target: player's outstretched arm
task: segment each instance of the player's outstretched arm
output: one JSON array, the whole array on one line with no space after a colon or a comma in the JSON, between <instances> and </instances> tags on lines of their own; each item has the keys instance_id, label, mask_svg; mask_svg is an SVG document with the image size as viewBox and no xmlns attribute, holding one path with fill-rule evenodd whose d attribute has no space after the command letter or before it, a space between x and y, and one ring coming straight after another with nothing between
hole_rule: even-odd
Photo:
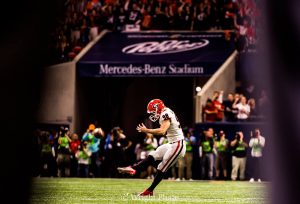
<instances>
[{"instance_id":1,"label":"player's outstretched arm","mask_svg":"<svg viewBox=\"0 0 300 204\"><path fill-rule=\"evenodd\" d=\"M158 128L153 129L149 129L142 123L137 126L137 128L136 128L138 132L150 133L154 135L165 135L167 131L170 126L170 120L165 120L160 124L162 125Z\"/></svg>"}]
</instances>

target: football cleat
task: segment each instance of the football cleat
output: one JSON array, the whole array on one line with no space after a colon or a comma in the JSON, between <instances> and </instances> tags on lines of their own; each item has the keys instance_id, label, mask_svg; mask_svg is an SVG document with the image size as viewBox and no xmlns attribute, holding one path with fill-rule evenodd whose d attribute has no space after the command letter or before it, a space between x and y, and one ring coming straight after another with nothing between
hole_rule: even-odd
<instances>
[{"instance_id":1,"label":"football cleat","mask_svg":"<svg viewBox=\"0 0 300 204\"><path fill-rule=\"evenodd\" d=\"M119 167L116 169L120 172L118 173L126 174L135 175L136 174L136 170L134 169L130 166L126 167Z\"/></svg>"},{"instance_id":2,"label":"football cleat","mask_svg":"<svg viewBox=\"0 0 300 204\"><path fill-rule=\"evenodd\" d=\"M147 188L146 190L139 194L139 196L153 196L153 191L149 191Z\"/></svg>"}]
</instances>

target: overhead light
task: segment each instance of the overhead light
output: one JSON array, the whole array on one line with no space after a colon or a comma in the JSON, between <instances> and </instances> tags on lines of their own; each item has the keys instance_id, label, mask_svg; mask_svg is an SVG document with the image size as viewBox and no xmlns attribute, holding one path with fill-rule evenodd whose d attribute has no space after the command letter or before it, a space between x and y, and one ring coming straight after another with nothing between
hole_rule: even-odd
<instances>
[{"instance_id":1,"label":"overhead light","mask_svg":"<svg viewBox=\"0 0 300 204\"><path fill-rule=\"evenodd\" d=\"M196 87L196 91L198 94L201 90L201 87L199 86Z\"/></svg>"}]
</instances>

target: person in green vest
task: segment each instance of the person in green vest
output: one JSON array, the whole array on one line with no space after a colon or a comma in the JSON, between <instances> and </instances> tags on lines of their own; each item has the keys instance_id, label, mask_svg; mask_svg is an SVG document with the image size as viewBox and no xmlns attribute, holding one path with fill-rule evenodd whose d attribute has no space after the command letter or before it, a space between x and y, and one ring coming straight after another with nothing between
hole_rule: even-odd
<instances>
[{"instance_id":1,"label":"person in green vest","mask_svg":"<svg viewBox=\"0 0 300 204\"><path fill-rule=\"evenodd\" d=\"M215 140L215 147L217 151L216 164L216 179L219 180L220 178L221 169L223 173L223 178L226 179L227 177L227 167L229 148L229 142L224 131L222 130L220 130L219 134L219 138L216 142Z\"/></svg>"},{"instance_id":2,"label":"person in green vest","mask_svg":"<svg viewBox=\"0 0 300 204\"><path fill-rule=\"evenodd\" d=\"M206 179L211 180L213 176L213 167L214 157L213 153L214 143L214 137L213 139L214 132L213 128L209 128L205 131L204 132L204 137L201 139L200 144L200 149L201 149L200 153L202 170L201 175L202 173L202 179Z\"/></svg>"},{"instance_id":3,"label":"person in green vest","mask_svg":"<svg viewBox=\"0 0 300 204\"><path fill-rule=\"evenodd\" d=\"M195 145L196 141L196 140L195 136L192 135L192 131L189 129L183 129L184 135L184 139L186 143L186 152L185 156L179 159L178 162L178 178L175 180L185 180L185 179L189 180L193 180L192 177L192 170L193 152L193 146ZM184 171L186 167L186 178L184 175Z\"/></svg>"},{"instance_id":4,"label":"person in green vest","mask_svg":"<svg viewBox=\"0 0 300 204\"><path fill-rule=\"evenodd\" d=\"M69 134L68 128L61 127L61 128L58 140L58 154L57 158L58 172L58 177L69 177L70 175L70 164L71 166L70 160L70 156L71 156L69 144L71 141Z\"/></svg>"},{"instance_id":5,"label":"person in green vest","mask_svg":"<svg viewBox=\"0 0 300 204\"><path fill-rule=\"evenodd\" d=\"M239 179L244 181L245 177L246 161L246 157L248 145L244 140L244 137L243 132L240 131L236 133L235 138L230 144L232 148L232 166L231 179L235 181L238 177L238 170L239 172Z\"/></svg>"},{"instance_id":6,"label":"person in green vest","mask_svg":"<svg viewBox=\"0 0 300 204\"><path fill-rule=\"evenodd\" d=\"M87 178L89 175L89 170L90 158L92 154L92 153L88 146L88 141L82 141L80 147L79 145L79 149L76 153L75 156L78 161L78 171L77 173L78 177Z\"/></svg>"},{"instance_id":7,"label":"person in green vest","mask_svg":"<svg viewBox=\"0 0 300 204\"><path fill-rule=\"evenodd\" d=\"M55 158L52 150L52 146L50 140L50 133L45 131L40 131L39 139L41 147L40 154L40 176L51 176L56 177L56 171L54 171L55 167Z\"/></svg>"}]
</instances>

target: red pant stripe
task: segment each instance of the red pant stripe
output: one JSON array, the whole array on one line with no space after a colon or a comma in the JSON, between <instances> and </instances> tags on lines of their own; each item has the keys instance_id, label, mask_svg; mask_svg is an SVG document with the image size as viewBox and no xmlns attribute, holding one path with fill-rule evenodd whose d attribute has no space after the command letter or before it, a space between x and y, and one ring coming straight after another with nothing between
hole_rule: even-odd
<instances>
[{"instance_id":1,"label":"red pant stripe","mask_svg":"<svg viewBox=\"0 0 300 204\"><path fill-rule=\"evenodd\" d=\"M180 141L178 141L177 144L176 150L175 151L166 163L162 169L163 172L164 170L168 165L169 163L173 158L176 154L179 149L180 145Z\"/></svg>"}]
</instances>

